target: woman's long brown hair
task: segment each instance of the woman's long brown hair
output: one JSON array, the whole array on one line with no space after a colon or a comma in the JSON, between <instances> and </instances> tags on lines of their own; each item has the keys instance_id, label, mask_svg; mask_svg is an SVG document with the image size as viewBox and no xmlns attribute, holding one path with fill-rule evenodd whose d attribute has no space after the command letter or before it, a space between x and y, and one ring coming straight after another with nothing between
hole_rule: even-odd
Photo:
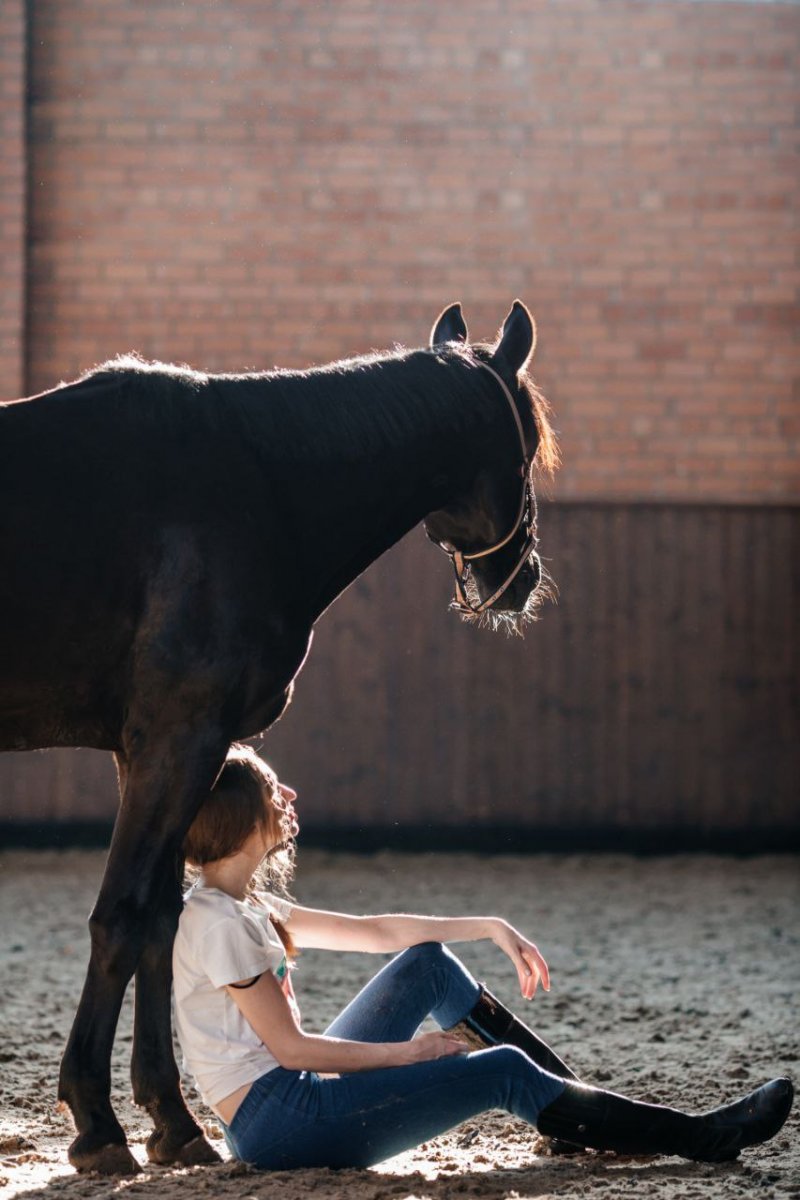
<instances>
[{"instance_id":1,"label":"woman's long brown hair","mask_svg":"<svg viewBox=\"0 0 800 1200\"><path fill-rule=\"evenodd\" d=\"M202 866L228 857L237 852L255 829L262 830L275 844L275 848L257 870L247 892L257 903L259 887L285 895L293 872L295 849L290 820L284 810L276 776L269 766L248 746L234 745L230 750L216 784L198 812L184 839L183 849L189 870L189 877L193 882ZM271 914L270 919L289 957L294 958L297 952L290 934L281 921Z\"/></svg>"}]
</instances>

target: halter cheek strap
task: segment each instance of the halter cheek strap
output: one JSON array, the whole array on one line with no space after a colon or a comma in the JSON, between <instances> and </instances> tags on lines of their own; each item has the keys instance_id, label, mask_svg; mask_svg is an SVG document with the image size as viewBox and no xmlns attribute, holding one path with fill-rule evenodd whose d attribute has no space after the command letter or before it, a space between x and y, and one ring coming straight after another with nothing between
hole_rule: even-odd
<instances>
[{"instance_id":1,"label":"halter cheek strap","mask_svg":"<svg viewBox=\"0 0 800 1200\"><path fill-rule=\"evenodd\" d=\"M519 437L524 460L527 460L524 432L521 419L518 412L516 404L507 385L497 371L486 363L480 362L479 366L490 373L498 382L509 404L516 426Z\"/></svg>"},{"instance_id":2,"label":"halter cheek strap","mask_svg":"<svg viewBox=\"0 0 800 1200\"><path fill-rule=\"evenodd\" d=\"M508 588L526 563L537 540L533 528L534 515L528 478L529 461L526 449L523 426L516 405L509 389L502 377L487 363L479 363L481 368L488 371L498 382L509 404L517 429L523 454L523 487L518 514L513 526L504 538L484 550L468 553L457 550L448 551L455 572L455 592L452 606L462 613L479 615L497 601ZM491 555L505 546L514 537L528 515L527 534L522 550L512 570L501 585L485 600L476 605L471 603L467 597L464 572L472 561Z\"/></svg>"}]
</instances>

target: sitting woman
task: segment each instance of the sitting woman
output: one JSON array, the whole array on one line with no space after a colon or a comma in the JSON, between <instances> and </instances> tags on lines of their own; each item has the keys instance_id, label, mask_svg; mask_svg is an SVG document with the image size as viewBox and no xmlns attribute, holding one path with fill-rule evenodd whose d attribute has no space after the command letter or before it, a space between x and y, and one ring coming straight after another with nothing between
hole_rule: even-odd
<instances>
[{"instance_id":1,"label":"sitting woman","mask_svg":"<svg viewBox=\"0 0 800 1200\"><path fill-rule=\"evenodd\" d=\"M551 1049L479 984L443 943L491 938L515 965L523 998L532 999L539 983L549 989L547 965L535 945L500 918L437 918L402 915L350 916L305 908L258 886L268 863L270 884L284 892L294 858L294 795L249 748L233 747L212 794L198 813L185 840L186 858L200 875L186 897L173 952L177 1031L185 1059L203 1098L222 1120L229 1149L238 1158L263 1169L369 1166L425 1141L488 1109L505 1109L548 1135L582 1146L636 1154L670 1154L707 1162L733 1160L741 1149L767 1140L781 1128L792 1106L792 1084L777 1078L738 1101L697 1116L583 1085ZM321 1036L304 1032L290 980L296 947L380 953L402 951L378 972ZM441 1030L414 1036L430 1014Z\"/></svg>"}]
</instances>

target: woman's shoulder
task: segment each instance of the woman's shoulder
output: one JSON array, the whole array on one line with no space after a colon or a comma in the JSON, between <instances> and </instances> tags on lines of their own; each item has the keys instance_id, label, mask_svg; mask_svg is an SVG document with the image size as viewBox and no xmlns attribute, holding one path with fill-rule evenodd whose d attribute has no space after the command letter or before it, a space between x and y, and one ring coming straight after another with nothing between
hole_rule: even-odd
<instances>
[{"instance_id":1,"label":"woman's shoulder","mask_svg":"<svg viewBox=\"0 0 800 1200\"><path fill-rule=\"evenodd\" d=\"M184 909L190 906L199 911L224 911L235 912L239 903L234 896L217 888L204 886L195 882L183 895Z\"/></svg>"},{"instance_id":2,"label":"woman's shoulder","mask_svg":"<svg viewBox=\"0 0 800 1200\"><path fill-rule=\"evenodd\" d=\"M270 916L275 915L280 921L287 922L294 906L291 900L264 889L258 889L255 895L255 900Z\"/></svg>"},{"instance_id":3,"label":"woman's shoulder","mask_svg":"<svg viewBox=\"0 0 800 1200\"><path fill-rule=\"evenodd\" d=\"M241 906L235 898L219 889L202 887L195 885L185 893L183 907L179 922L179 931L186 936L199 936L214 924L224 920L235 920L241 917Z\"/></svg>"}]
</instances>

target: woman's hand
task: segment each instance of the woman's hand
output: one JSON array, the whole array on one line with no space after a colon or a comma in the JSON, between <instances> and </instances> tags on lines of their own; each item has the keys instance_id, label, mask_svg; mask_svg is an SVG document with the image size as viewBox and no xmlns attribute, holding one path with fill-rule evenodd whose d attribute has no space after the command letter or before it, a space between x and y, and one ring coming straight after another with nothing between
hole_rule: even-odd
<instances>
[{"instance_id":1,"label":"woman's hand","mask_svg":"<svg viewBox=\"0 0 800 1200\"><path fill-rule=\"evenodd\" d=\"M522 996L526 999L532 999L540 981L545 991L550 991L549 973L547 964L535 945L507 922L498 918L491 933L492 941L509 956L517 971Z\"/></svg>"},{"instance_id":2,"label":"woman's hand","mask_svg":"<svg viewBox=\"0 0 800 1200\"><path fill-rule=\"evenodd\" d=\"M403 1044L403 1065L427 1061L444 1057L468 1053L471 1048L467 1042L453 1033L446 1031L433 1031L419 1035L412 1040Z\"/></svg>"},{"instance_id":3,"label":"woman's hand","mask_svg":"<svg viewBox=\"0 0 800 1200\"><path fill-rule=\"evenodd\" d=\"M252 986L242 989L232 985L227 986L228 993L250 1026L283 1068L290 1070L307 1070L327 1075L405 1065L468 1052L470 1048L466 1042L449 1032L439 1031L428 1033L407 1042L366 1043L319 1035L305 1034L298 1025L278 981L270 970L266 970Z\"/></svg>"}]
</instances>

